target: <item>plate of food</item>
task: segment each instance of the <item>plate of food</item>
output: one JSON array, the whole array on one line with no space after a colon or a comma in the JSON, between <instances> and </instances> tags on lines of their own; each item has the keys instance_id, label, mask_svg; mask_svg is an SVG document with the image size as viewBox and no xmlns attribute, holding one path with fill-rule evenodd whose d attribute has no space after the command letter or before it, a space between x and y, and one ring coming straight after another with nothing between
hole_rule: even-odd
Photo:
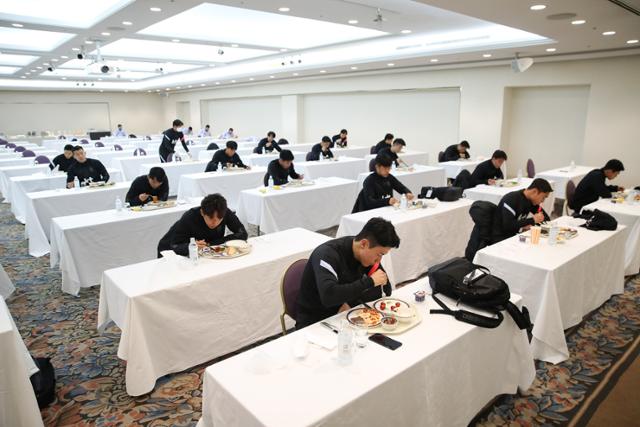
<instances>
[{"instance_id":1,"label":"plate of food","mask_svg":"<svg viewBox=\"0 0 640 427\"><path fill-rule=\"evenodd\" d=\"M93 182L89 183L88 187L91 188L97 188L115 185L115 182L111 182L97 181L98 182Z\"/></svg>"},{"instance_id":2,"label":"plate of food","mask_svg":"<svg viewBox=\"0 0 640 427\"><path fill-rule=\"evenodd\" d=\"M562 226L563 227L558 227L558 234L557 241L564 241L572 239L577 236L578 230L570 227L566 227ZM551 226L547 225L543 225L541 228L541 237L548 238Z\"/></svg>"},{"instance_id":3,"label":"plate of food","mask_svg":"<svg viewBox=\"0 0 640 427\"><path fill-rule=\"evenodd\" d=\"M356 326L366 328L371 328L379 326L383 318L383 314L379 311L375 309L369 308L354 308L348 312L346 317L349 322L350 323Z\"/></svg>"},{"instance_id":4,"label":"plate of food","mask_svg":"<svg viewBox=\"0 0 640 427\"><path fill-rule=\"evenodd\" d=\"M425 209L429 206L426 200L418 199L420 200L412 200L408 202L408 209L410 210L421 209Z\"/></svg>"},{"instance_id":5,"label":"plate of food","mask_svg":"<svg viewBox=\"0 0 640 427\"><path fill-rule=\"evenodd\" d=\"M287 187L298 187L309 186L314 185L314 182L312 181L299 180L293 179L286 184Z\"/></svg>"},{"instance_id":6,"label":"plate of food","mask_svg":"<svg viewBox=\"0 0 640 427\"><path fill-rule=\"evenodd\" d=\"M496 180L496 184L494 184L498 187L508 188L517 186L518 184L518 182L513 180Z\"/></svg>"},{"instance_id":7,"label":"plate of food","mask_svg":"<svg viewBox=\"0 0 640 427\"><path fill-rule=\"evenodd\" d=\"M131 207L130 209L135 212L147 211L151 211L160 209L169 208L176 206L176 201L166 201L150 202L144 205Z\"/></svg>"},{"instance_id":8,"label":"plate of food","mask_svg":"<svg viewBox=\"0 0 640 427\"><path fill-rule=\"evenodd\" d=\"M234 165L233 166L227 167L224 168L223 171L228 172L238 172L247 170L246 168L238 167Z\"/></svg>"},{"instance_id":9,"label":"plate of food","mask_svg":"<svg viewBox=\"0 0 640 427\"><path fill-rule=\"evenodd\" d=\"M415 315L414 308L410 304L402 300L394 298L382 298L374 303L373 307L384 315L394 317L402 321L408 321Z\"/></svg>"},{"instance_id":10,"label":"plate of food","mask_svg":"<svg viewBox=\"0 0 640 427\"><path fill-rule=\"evenodd\" d=\"M199 255L204 258L215 259L231 259L246 255L251 252L251 245L245 241L239 240L232 240L220 245L207 246L199 250Z\"/></svg>"}]
</instances>

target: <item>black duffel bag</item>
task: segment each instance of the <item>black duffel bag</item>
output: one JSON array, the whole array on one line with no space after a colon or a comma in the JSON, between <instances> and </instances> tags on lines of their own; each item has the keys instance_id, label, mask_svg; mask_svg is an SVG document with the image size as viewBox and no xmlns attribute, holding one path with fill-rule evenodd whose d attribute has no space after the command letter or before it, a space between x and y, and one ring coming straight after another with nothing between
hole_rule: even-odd
<instances>
[{"instance_id":1,"label":"black duffel bag","mask_svg":"<svg viewBox=\"0 0 640 427\"><path fill-rule=\"evenodd\" d=\"M581 226L588 229L596 231L603 230L608 230L612 231L617 229L618 223L616 219L611 215L598 209L592 210L583 210L579 217L586 219L586 223Z\"/></svg>"},{"instance_id":2,"label":"black duffel bag","mask_svg":"<svg viewBox=\"0 0 640 427\"><path fill-rule=\"evenodd\" d=\"M453 316L458 320L478 326L488 328L496 328L502 323L503 319L502 311L506 309L520 329L526 329L530 340L533 326L531 322L527 308L523 306L521 310L510 301L510 293L508 285L501 279L490 274L489 269L474 264L462 257L451 259L430 268L428 274L430 285L433 291L433 298L443 309L430 311L435 314L445 314ZM486 316L465 310L452 310L441 300L436 295L441 293L471 307L492 313L495 317Z\"/></svg>"},{"instance_id":3,"label":"black duffel bag","mask_svg":"<svg viewBox=\"0 0 640 427\"><path fill-rule=\"evenodd\" d=\"M427 186L422 188L418 198L425 199L433 199L437 198L438 200L447 202L451 201L455 201L461 198L463 193L463 189L459 187L435 187Z\"/></svg>"}]
</instances>

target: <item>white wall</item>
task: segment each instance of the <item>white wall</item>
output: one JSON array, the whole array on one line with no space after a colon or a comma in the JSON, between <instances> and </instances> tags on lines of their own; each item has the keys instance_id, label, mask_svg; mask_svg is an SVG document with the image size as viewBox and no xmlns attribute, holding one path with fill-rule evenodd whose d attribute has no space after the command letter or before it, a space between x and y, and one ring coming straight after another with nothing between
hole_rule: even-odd
<instances>
[{"instance_id":1,"label":"white wall","mask_svg":"<svg viewBox=\"0 0 640 427\"><path fill-rule=\"evenodd\" d=\"M23 134L29 131L62 131L66 133L83 133L89 128L113 131L118 123L122 123L125 131L139 135L156 133L169 127L163 120L164 112L163 103L159 96L149 94L115 93L66 92L54 91L47 92L25 91L0 91L0 131L8 135Z\"/></svg>"},{"instance_id":2,"label":"white wall","mask_svg":"<svg viewBox=\"0 0 640 427\"><path fill-rule=\"evenodd\" d=\"M508 172L514 176L519 168L526 174L525 164L530 157L534 160L537 171L548 170L574 161L578 164L582 164L583 146L589 97L589 86L554 86L552 87L533 87L508 89L505 94L505 110L503 146L509 157L509 163L519 165Z\"/></svg>"},{"instance_id":3,"label":"white wall","mask_svg":"<svg viewBox=\"0 0 640 427\"><path fill-rule=\"evenodd\" d=\"M230 99L221 99L208 101L208 117L203 124L210 124L212 135L217 135L232 127L235 131L242 135L266 136L267 131L275 131L278 138L282 137L282 104L281 97L258 97L256 98ZM194 121L194 129L198 128Z\"/></svg>"}]
</instances>

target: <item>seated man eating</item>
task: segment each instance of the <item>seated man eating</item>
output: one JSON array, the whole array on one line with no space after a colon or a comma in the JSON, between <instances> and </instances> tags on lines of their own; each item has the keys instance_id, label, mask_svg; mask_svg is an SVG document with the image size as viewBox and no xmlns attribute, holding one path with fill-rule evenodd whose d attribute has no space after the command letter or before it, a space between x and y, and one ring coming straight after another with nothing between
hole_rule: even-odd
<instances>
[{"instance_id":1,"label":"seated man eating","mask_svg":"<svg viewBox=\"0 0 640 427\"><path fill-rule=\"evenodd\" d=\"M161 201L167 201L169 194L169 184L164 170L160 167L152 167L147 175L143 175L136 178L132 183L129 190L126 195L125 200L132 206L140 206L152 201L154 197Z\"/></svg>"},{"instance_id":2,"label":"seated man eating","mask_svg":"<svg viewBox=\"0 0 640 427\"><path fill-rule=\"evenodd\" d=\"M383 155L391 158L394 163L396 167L399 167L402 162L405 166L409 166L401 159L400 159L397 153L400 153L405 146L406 148L406 142L401 138L396 138L393 143L390 147L381 149L377 155Z\"/></svg>"},{"instance_id":3,"label":"seated man eating","mask_svg":"<svg viewBox=\"0 0 640 427\"><path fill-rule=\"evenodd\" d=\"M88 185L92 182L107 182L110 176L103 164L99 160L95 159L87 158L84 149L79 145L74 147L73 152L75 163L71 165L67 173L67 188L75 188L74 179L78 178L80 187Z\"/></svg>"},{"instance_id":4,"label":"seated man eating","mask_svg":"<svg viewBox=\"0 0 640 427\"><path fill-rule=\"evenodd\" d=\"M311 150L311 154L309 158L310 161L317 161L321 159L325 160L328 159L332 159L334 156L331 150L330 151L331 140L328 136L324 136L320 143L314 145Z\"/></svg>"},{"instance_id":5,"label":"seated man eating","mask_svg":"<svg viewBox=\"0 0 640 427\"><path fill-rule=\"evenodd\" d=\"M205 172L217 171L219 163L223 169L230 167L235 167L247 169L251 168L244 164L237 153L238 144L234 141L226 141L226 149L216 151L211 160L206 167Z\"/></svg>"},{"instance_id":6,"label":"seated man eating","mask_svg":"<svg viewBox=\"0 0 640 427\"><path fill-rule=\"evenodd\" d=\"M299 174L295 171L293 163L294 157L293 153L289 150L285 150L280 151L279 158L271 161L268 166L267 171L264 177L264 187L268 186L269 177L272 177L274 185L283 185L288 183L288 177L295 179L303 179L305 175Z\"/></svg>"},{"instance_id":7,"label":"seated man eating","mask_svg":"<svg viewBox=\"0 0 640 427\"><path fill-rule=\"evenodd\" d=\"M502 150L495 150L491 159L486 160L478 164L471 175L471 183L474 187L481 184L490 185L495 185L496 180L505 178L504 177L501 167L507 159L507 154Z\"/></svg>"},{"instance_id":8,"label":"seated man eating","mask_svg":"<svg viewBox=\"0 0 640 427\"><path fill-rule=\"evenodd\" d=\"M73 155L74 146L70 144L66 144L64 147L63 153L55 157L49 165L49 168L53 170L57 166L59 171L64 172L68 172L69 168L76 162Z\"/></svg>"},{"instance_id":9,"label":"seated man eating","mask_svg":"<svg viewBox=\"0 0 640 427\"><path fill-rule=\"evenodd\" d=\"M406 195L408 200L412 200L414 196L409 189L400 182L395 176L391 175L392 158L380 154L375 157L375 172L373 172L363 181L363 187L358 196L352 211L354 213L378 208L390 205L393 205L399 201L393 197L393 191Z\"/></svg>"},{"instance_id":10,"label":"seated man eating","mask_svg":"<svg viewBox=\"0 0 640 427\"><path fill-rule=\"evenodd\" d=\"M583 207L598 200L600 198L612 198L612 192L620 191L624 191L624 187L613 185L606 185L606 179L611 180L615 179L624 168L623 164L620 160L612 159L607 162L603 168L592 170L583 178L577 186L573 197L568 206L575 211L580 212Z\"/></svg>"}]
</instances>

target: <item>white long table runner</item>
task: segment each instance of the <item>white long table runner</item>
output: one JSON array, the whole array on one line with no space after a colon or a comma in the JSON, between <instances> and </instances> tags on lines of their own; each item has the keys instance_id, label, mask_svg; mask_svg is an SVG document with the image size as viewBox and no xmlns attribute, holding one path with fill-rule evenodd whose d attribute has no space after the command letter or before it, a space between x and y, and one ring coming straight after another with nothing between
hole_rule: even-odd
<instances>
[{"instance_id":1,"label":"white long table runner","mask_svg":"<svg viewBox=\"0 0 640 427\"><path fill-rule=\"evenodd\" d=\"M573 181L576 186L577 186L581 179L589 172L596 168L587 166L575 166L574 170L568 166L564 167L541 172L536 174L536 178L543 178L548 180L552 180L556 182L556 188L554 189L555 197L561 199L566 199L566 186L569 181Z\"/></svg>"},{"instance_id":2,"label":"white long table runner","mask_svg":"<svg viewBox=\"0 0 640 427\"><path fill-rule=\"evenodd\" d=\"M598 307L613 295L622 293L624 286L624 249L628 231L626 227L620 225L617 231L593 231L578 227L578 235L565 243L552 246L548 245L547 239L541 239L540 244L520 243L517 235L476 252L474 263L488 267L492 273L506 281L512 292L523 296L523 305L528 307L534 324L532 346L534 358L554 363L558 363L570 357L563 330L580 323L585 315ZM584 221L562 216L556 223L574 226Z\"/></svg>"},{"instance_id":3,"label":"white long table runner","mask_svg":"<svg viewBox=\"0 0 640 427\"><path fill-rule=\"evenodd\" d=\"M7 203L11 203L10 178L20 176L26 176L38 173L45 173L49 166L46 163L41 165L14 166L0 167L0 191L4 198L3 202Z\"/></svg>"},{"instance_id":4,"label":"white long table runner","mask_svg":"<svg viewBox=\"0 0 640 427\"><path fill-rule=\"evenodd\" d=\"M269 188L266 193L261 193L262 187L258 189L243 190L240 194L238 204L238 217L245 224L258 225L262 233L270 233L296 227L300 227L311 230L322 230L338 224L342 216L351 212L357 195L357 181L340 178L318 178L312 186L294 187L284 187L279 190Z\"/></svg>"},{"instance_id":5,"label":"white long table runner","mask_svg":"<svg viewBox=\"0 0 640 427\"><path fill-rule=\"evenodd\" d=\"M278 333L280 329L279 314L281 310L280 281L285 269L294 261L307 257L314 248L329 239L325 236L302 229L292 229L280 233L248 239L253 246L251 254L233 259L219 260L202 259L196 267L182 256L177 260L159 259L105 271L102 282L97 327L102 328L112 319L122 330L117 356L127 361L126 377L127 393L136 396L152 390L158 377L197 365Z\"/></svg>"},{"instance_id":6,"label":"white long table runner","mask_svg":"<svg viewBox=\"0 0 640 427\"><path fill-rule=\"evenodd\" d=\"M163 168L167 176L169 183L169 196L175 196L178 194L179 183L181 175L204 172L208 162L204 161L187 161L163 163L158 162L154 164L150 158L151 162L140 164L138 175L147 174L152 167L159 167Z\"/></svg>"},{"instance_id":7,"label":"white long table runner","mask_svg":"<svg viewBox=\"0 0 640 427\"><path fill-rule=\"evenodd\" d=\"M357 180L359 175L367 170L367 162L363 159L343 156L334 161L309 161L299 162L295 164L297 172L304 174L305 179L314 179L322 177L339 177L347 179Z\"/></svg>"},{"instance_id":8,"label":"white long table runner","mask_svg":"<svg viewBox=\"0 0 640 427\"><path fill-rule=\"evenodd\" d=\"M351 366L337 365L336 352L308 344L306 359L297 359L292 356L293 348L304 344L309 333L330 340L337 340L332 332L318 324L314 325L207 367L204 375L202 415L198 427L229 426L276 426L280 427L325 426L466 426L479 411L497 395L528 389L535 377L534 363L525 335L508 316L497 329L484 329L456 321L452 316L429 314L428 309L440 308L430 299L417 305L424 320L419 325L402 334L390 336L403 344L395 352L369 341L365 349L356 349ZM407 301L413 301L413 292L425 286L425 279L397 290L394 295ZM327 320L336 326L344 313ZM512 294L512 302L519 304L520 297Z\"/></svg>"},{"instance_id":9,"label":"white long table runner","mask_svg":"<svg viewBox=\"0 0 640 427\"><path fill-rule=\"evenodd\" d=\"M382 263L393 285L417 278L432 266L438 263L454 257L463 256L473 227L473 223L468 212L471 202L462 199L454 202L439 202L436 207L426 209L403 211L390 206L343 216L337 232L337 237L348 235L354 236L359 233L368 220L374 217L381 217L392 222L400 239L400 247L392 250L383 257Z\"/></svg>"},{"instance_id":10,"label":"white long table runner","mask_svg":"<svg viewBox=\"0 0 640 427\"><path fill-rule=\"evenodd\" d=\"M38 370L26 347L4 300L1 296L0 299L0 426L31 427L44 426L33 389L29 377Z\"/></svg>"},{"instance_id":11,"label":"white long table runner","mask_svg":"<svg viewBox=\"0 0 640 427\"><path fill-rule=\"evenodd\" d=\"M29 254L36 257L43 256L50 252L50 246L49 242L51 222L53 218L58 217L106 210L115 208L115 201L119 196L124 205L125 196L130 186L130 182L119 182L111 186L99 188L61 189L27 193L25 232L26 236L29 240Z\"/></svg>"},{"instance_id":12,"label":"white long table runner","mask_svg":"<svg viewBox=\"0 0 640 427\"><path fill-rule=\"evenodd\" d=\"M53 269L59 262L62 273L62 290L73 295L78 295L80 288L98 285L102 277L102 273L106 270L157 258L157 246L160 239L181 216L184 212L198 204L191 203L153 211L137 212L126 210L118 212L113 208L109 210L53 218L51 225L51 247L50 264Z\"/></svg>"},{"instance_id":13,"label":"white long table runner","mask_svg":"<svg viewBox=\"0 0 640 427\"><path fill-rule=\"evenodd\" d=\"M225 197L229 206L235 209L238 205L238 200L240 192L244 190L258 187L263 185L263 179L266 172L266 167L254 167L250 170L243 170L228 172L220 169L216 172L204 172L182 175L180 178L178 190L178 200L186 200L191 197L203 197L209 194L220 193Z\"/></svg>"},{"instance_id":14,"label":"white long table runner","mask_svg":"<svg viewBox=\"0 0 640 427\"><path fill-rule=\"evenodd\" d=\"M482 184L475 187L464 190L464 197L476 201L489 201L497 206L504 196L509 193L525 189L530 185L533 179L529 178L521 178L521 182L513 187L501 187ZM543 204L543 208L550 216L554 209L556 182L548 181L554 190L547 198Z\"/></svg>"},{"instance_id":15,"label":"white long table runner","mask_svg":"<svg viewBox=\"0 0 640 427\"><path fill-rule=\"evenodd\" d=\"M427 186L439 187L446 186L446 176L443 168L423 165L416 165L412 171L400 169L392 172L393 175L404 185L409 188L416 197L420 194L422 187ZM373 172L366 172L358 176L358 191L362 189L364 180ZM400 197L399 193L394 192L394 197Z\"/></svg>"},{"instance_id":16,"label":"white long table runner","mask_svg":"<svg viewBox=\"0 0 640 427\"><path fill-rule=\"evenodd\" d=\"M601 199L584 207L583 210L591 210L598 209L610 214L621 224L627 226L628 230L628 234L625 246L625 275L637 274L640 270L640 202L633 204L626 202L623 204L613 204L610 199Z\"/></svg>"}]
</instances>

